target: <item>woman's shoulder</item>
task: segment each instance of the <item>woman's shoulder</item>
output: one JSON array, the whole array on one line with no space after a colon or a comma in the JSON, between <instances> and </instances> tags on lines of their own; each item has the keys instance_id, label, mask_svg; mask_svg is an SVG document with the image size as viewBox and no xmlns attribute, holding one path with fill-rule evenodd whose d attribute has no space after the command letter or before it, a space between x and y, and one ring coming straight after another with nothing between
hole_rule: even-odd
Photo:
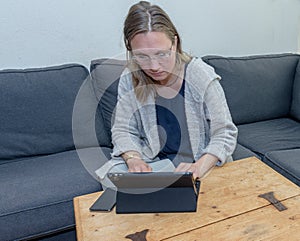
<instances>
[{"instance_id":1,"label":"woman's shoulder","mask_svg":"<svg viewBox=\"0 0 300 241\"><path fill-rule=\"evenodd\" d=\"M128 85L131 81L132 82L131 72L129 68L127 66L123 71L120 76L120 81L121 79L124 83L128 83Z\"/></svg>"},{"instance_id":2,"label":"woman's shoulder","mask_svg":"<svg viewBox=\"0 0 300 241\"><path fill-rule=\"evenodd\" d=\"M127 90L131 90L133 89L132 76L130 70L127 68L125 68L121 74L120 76L119 85L119 89L122 88L120 89Z\"/></svg>"},{"instance_id":3,"label":"woman's shoulder","mask_svg":"<svg viewBox=\"0 0 300 241\"><path fill-rule=\"evenodd\" d=\"M187 69L187 75L192 79L199 80L199 78L204 81L211 81L215 79L221 79L221 77L217 74L216 73L213 67L204 62L201 58L195 57L194 56L188 64Z\"/></svg>"},{"instance_id":4,"label":"woman's shoulder","mask_svg":"<svg viewBox=\"0 0 300 241\"><path fill-rule=\"evenodd\" d=\"M209 85L215 80L219 80L222 78L218 75L217 75L213 67L207 64L200 58L195 57L190 60L187 66L185 79L188 84L188 89L190 93L191 93L195 100L201 100L205 94L206 91Z\"/></svg>"}]
</instances>

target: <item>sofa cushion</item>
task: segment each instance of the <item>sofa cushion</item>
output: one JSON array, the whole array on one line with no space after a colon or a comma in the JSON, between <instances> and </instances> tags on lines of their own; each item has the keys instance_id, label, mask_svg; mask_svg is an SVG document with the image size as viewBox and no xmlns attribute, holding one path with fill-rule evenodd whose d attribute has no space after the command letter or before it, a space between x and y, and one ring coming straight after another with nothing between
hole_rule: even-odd
<instances>
[{"instance_id":1,"label":"sofa cushion","mask_svg":"<svg viewBox=\"0 0 300 241\"><path fill-rule=\"evenodd\" d=\"M297 66L294 82L293 91L293 97L291 109L291 115L295 118L300 121L300 59Z\"/></svg>"},{"instance_id":2,"label":"sofa cushion","mask_svg":"<svg viewBox=\"0 0 300 241\"><path fill-rule=\"evenodd\" d=\"M75 227L68 229L63 231L57 232L53 234L49 235L46 236L38 239L38 241L72 241L77 241L76 235L76 231Z\"/></svg>"},{"instance_id":3,"label":"sofa cushion","mask_svg":"<svg viewBox=\"0 0 300 241\"><path fill-rule=\"evenodd\" d=\"M237 142L236 148L232 156L233 158L233 160L238 160L254 156L258 158L260 158L257 154L253 152L249 149L245 147L238 143Z\"/></svg>"},{"instance_id":4,"label":"sofa cushion","mask_svg":"<svg viewBox=\"0 0 300 241\"><path fill-rule=\"evenodd\" d=\"M102 117L104 121L104 125L106 130L106 134L109 136L110 140L109 148L112 146L111 141L111 136L112 118L117 101L118 87L119 80L120 76L124 69L127 61L112 59L100 59L96 60L92 60L90 70L91 74L96 95L99 100L98 112Z\"/></svg>"},{"instance_id":5,"label":"sofa cushion","mask_svg":"<svg viewBox=\"0 0 300 241\"><path fill-rule=\"evenodd\" d=\"M300 125L297 121L287 118L282 118L271 120L258 122L250 124L238 125L239 136L238 134L238 142L242 145L250 149L262 157L268 152L279 150L293 149L300 148Z\"/></svg>"},{"instance_id":6,"label":"sofa cushion","mask_svg":"<svg viewBox=\"0 0 300 241\"><path fill-rule=\"evenodd\" d=\"M83 66L76 64L70 64L53 67L19 70L6 70L0 71L0 131L1 135L0 142L0 159L10 159L45 154L49 154L74 149L72 133L72 114L74 102L78 91L81 85L88 75L88 70Z\"/></svg>"},{"instance_id":7,"label":"sofa cushion","mask_svg":"<svg viewBox=\"0 0 300 241\"><path fill-rule=\"evenodd\" d=\"M265 156L263 160L265 162L269 165L274 169L293 182L300 186L300 158L299 160L300 154L300 149L291 149L293 150L288 150L278 151L268 152Z\"/></svg>"},{"instance_id":8,"label":"sofa cushion","mask_svg":"<svg viewBox=\"0 0 300 241\"><path fill-rule=\"evenodd\" d=\"M33 237L67 229L75 225L73 205L73 197L101 190L101 186L87 171L84 167L79 158L76 151L69 151L62 153L32 158L24 159L20 161L12 161L8 163L0 165L0 204L0 228L1 240L27 239ZM89 151L94 152L93 147Z\"/></svg>"},{"instance_id":9,"label":"sofa cushion","mask_svg":"<svg viewBox=\"0 0 300 241\"><path fill-rule=\"evenodd\" d=\"M207 56L203 58L205 62L213 66L215 70L222 78L220 82L224 90L233 120L236 124L242 124L282 117L289 114L292 97L292 91L295 72L299 57L299 55L289 54L279 54L277 55L266 55L246 57L232 58L213 56Z\"/></svg>"},{"instance_id":10,"label":"sofa cushion","mask_svg":"<svg viewBox=\"0 0 300 241\"><path fill-rule=\"evenodd\" d=\"M107 134L106 127L105 129L104 121L98 110L99 102L96 96L91 77L88 77L86 81L82 85L77 95L76 100L74 104L73 110L72 125L73 137L74 143L77 149L80 149L90 147L109 146L111 142L110 138Z\"/></svg>"}]
</instances>

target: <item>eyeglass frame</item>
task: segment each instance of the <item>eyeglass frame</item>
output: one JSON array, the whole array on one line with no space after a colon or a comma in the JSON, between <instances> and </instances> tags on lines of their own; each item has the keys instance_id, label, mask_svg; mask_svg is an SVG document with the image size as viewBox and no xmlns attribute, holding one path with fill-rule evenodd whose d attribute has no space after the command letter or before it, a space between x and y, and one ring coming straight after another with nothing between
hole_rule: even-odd
<instances>
[{"instance_id":1,"label":"eyeglass frame","mask_svg":"<svg viewBox=\"0 0 300 241\"><path fill-rule=\"evenodd\" d=\"M163 63L165 61L170 57L172 53L172 49L174 44L172 44L170 48L168 50L162 51L161 51L157 53L152 56L151 56L144 54L136 54L135 56L133 53L131 59L138 64L142 65L146 65L155 60L159 63ZM137 56L144 56L141 58L145 58L146 59L142 59L138 60L137 57Z\"/></svg>"}]
</instances>

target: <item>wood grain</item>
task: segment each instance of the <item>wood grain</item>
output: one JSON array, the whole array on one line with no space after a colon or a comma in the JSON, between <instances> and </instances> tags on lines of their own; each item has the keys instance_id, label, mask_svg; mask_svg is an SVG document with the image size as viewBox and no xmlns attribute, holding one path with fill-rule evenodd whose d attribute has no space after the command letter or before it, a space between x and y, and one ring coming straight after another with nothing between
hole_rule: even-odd
<instances>
[{"instance_id":1,"label":"wood grain","mask_svg":"<svg viewBox=\"0 0 300 241\"><path fill-rule=\"evenodd\" d=\"M164 240L180 241L185 240L193 240L247 240L286 240L293 241L300 240L300 196L295 197L282 202L289 208L287 210L280 212L275 209L272 205L249 212L226 220L221 222L188 232L178 236L169 238Z\"/></svg>"},{"instance_id":2,"label":"wood grain","mask_svg":"<svg viewBox=\"0 0 300 241\"><path fill-rule=\"evenodd\" d=\"M217 167L202 181L199 195L197 212L191 213L163 213L141 214L116 214L114 209L111 213L95 212L90 212L89 207L94 203L101 193L96 193L74 198L77 236L79 241L106 240L128 240L125 236L149 229L146 236L147 241L154 240L164 240L197 229L201 230L211 225L212 229L217 224L242 215L247 215L247 213L264 208L270 208L270 204L264 199L258 197L257 195L272 191L278 200L285 200L300 195L300 188L273 170L256 158L249 158L227 164L222 167ZM299 205L299 199L296 199L296 204ZM278 212L274 207L272 212ZM186 235L184 240L188 240Z\"/></svg>"}]
</instances>

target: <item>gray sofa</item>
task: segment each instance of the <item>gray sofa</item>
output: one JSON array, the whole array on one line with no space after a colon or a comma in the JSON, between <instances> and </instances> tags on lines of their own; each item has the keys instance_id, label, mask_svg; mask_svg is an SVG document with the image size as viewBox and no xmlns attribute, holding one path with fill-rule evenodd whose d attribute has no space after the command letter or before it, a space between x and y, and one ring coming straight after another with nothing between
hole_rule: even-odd
<instances>
[{"instance_id":1,"label":"gray sofa","mask_svg":"<svg viewBox=\"0 0 300 241\"><path fill-rule=\"evenodd\" d=\"M234 58L227 58L215 56L207 56L203 58L207 63L214 67L216 72L222 76L221 84L224 90L233 119L239 130L237 151L234 155L235 159L239 159L242 151L253 152L264 162L283 175L298 185L300 185L300 79L300 56L295 54L279 54L275 55L270 55Z\"/></svg>"},{"instance_id":2,"label":"gray sofa","mask_svg":"<svg viewBox=\"0 0 300 241\"><path fill-rule=\"evenodd\" d=\"M73 197L101 190L100 184L95 180L93 172L108 158L112 147L110 130L112 115L117 99L117 88L120 74L124 68L125 61L102 59L92 61L89 72L83 65L73 64L36 69L16 70L0 70L0 167L0 240L76 240L73 206ZM233 156L235 160L251 156L256 156L299 186L300 170L300 56L293 54L279 54L238 58L227 58L215 56L204 56L204 61L213 66L218 74L222 76L221 80L232 116L239 129L238 145ZM78 95L83 103L82 109L76 110Z\"/></svg>"},{"instance_id":3,"label":"gray sofa","mask_svg":"<svg viewBox=\"0 0 300 241\"><path fill-rule=\"evenodd\" d=\"M85 169L76 152L72 132L72 118L74 102L81 86L85 79L89 76L89 72L84 66L76 64L69 64L60 66L35 69L17 70L6 70L0 71L0 191L0 241L13 240L76 240L74 225L73 197L101 190L101 186ZM94 148L90 147L82 147L88 150Z\"/></svg>"}]
</instances>

